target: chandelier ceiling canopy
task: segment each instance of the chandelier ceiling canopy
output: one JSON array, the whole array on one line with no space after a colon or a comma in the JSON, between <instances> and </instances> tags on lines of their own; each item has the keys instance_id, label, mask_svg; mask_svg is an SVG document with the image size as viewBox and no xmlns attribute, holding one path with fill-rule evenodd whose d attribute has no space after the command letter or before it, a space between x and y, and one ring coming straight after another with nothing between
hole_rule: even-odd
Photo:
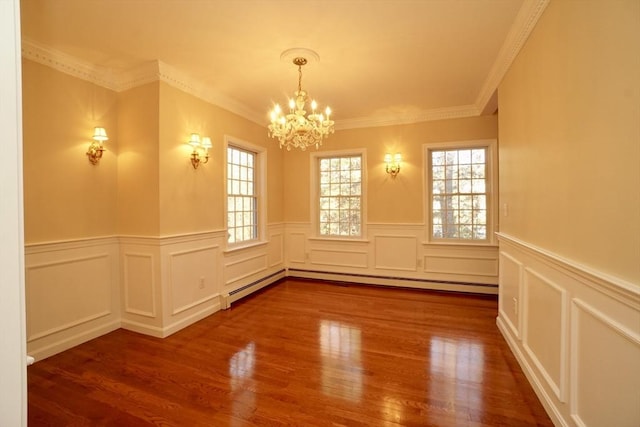
<instances>
[{"instance_id":1,"label":"chandelier ceiling canopy","mask_svg":"<svg viewBox=\"0 0 640 427\"><path fill-rule=\"evenodd\" d=\"M302 67L308 63L309 57L318 60L319 56L313 50L299 49L290 49L282 53L281 60L293 56L292 63L298 67L298 89L294 93L294 97L289 100L289 112L285 113L277 103L270 113L269 136L279 140L280 148L286 147L286 149L297 148L304 150L312 146L319 147L327 136L334 132L334 122L331 118L331 109L327 106L324 113L317 112L318 106L315 100L311 100L310 107L311 111L307 114L307 103L309 99L307 92L303 90L301 85L302 75Z\"/></svg>"}]
</instances>

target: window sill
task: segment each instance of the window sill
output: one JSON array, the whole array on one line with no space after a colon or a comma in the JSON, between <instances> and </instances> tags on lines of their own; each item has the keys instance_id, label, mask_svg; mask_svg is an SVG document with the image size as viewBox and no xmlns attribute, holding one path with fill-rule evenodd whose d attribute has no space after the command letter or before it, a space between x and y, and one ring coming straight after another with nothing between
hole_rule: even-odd
<instances>
[{"instance_id":1,"label":"window sill","mask_svg":"<svg viewBox=\"0 0 640 427\"><path fill-rule=\"evenodd\" d=\"M262 241L252 241L248 243L243 243L232 246L227 247L223 252L225 254L241 251L243 250L256 248L261 246L265 246L269 243L266 241L260 240Z\"/></svg>"},{"instance_id":2,"label":"window sill","mask_svg":"<svg viewBox=\"0 0 640 427\"><path fill-rule=\"evenodd\" d=\"M425 241L421 243L423 246L444 247L471 247L475 248L479 247L490 248L498 248L498 242L476 242L478 243L471 242L437 241Z\"/></svg>"}]
</instances>

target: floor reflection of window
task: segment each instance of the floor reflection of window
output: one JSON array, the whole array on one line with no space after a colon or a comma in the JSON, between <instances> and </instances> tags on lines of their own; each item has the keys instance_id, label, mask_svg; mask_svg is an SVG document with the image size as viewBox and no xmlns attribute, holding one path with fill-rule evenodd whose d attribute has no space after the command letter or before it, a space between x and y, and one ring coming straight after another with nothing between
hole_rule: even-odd
<instances>
[{"instance_id":1,"label":"floor reflection of window","mask_svg":"<svg viewBox=\"0 0 640 427\"><path fill-rule=\"evenodd\" d=\"M484 368L484 346L480 343L468 340L445 339L438 337L432 337L430 343L430 364L429 368L430 386L429 395L434 401L445 402L448 407L453 410L457 407L465 409L457 412L466 420L469 411L473 411L476 415L482 412L483 407L482 396L482 387Z\"/></svg>"},{"instance_id":2,"label":"floor reflection of window","mask_svg":"<svg viewBox=\"0 0 640 427\"><path fill-rule=\"evenodd\" d=\"M362 393L361 341L361 330L340 322L323 320L320 325L320 346L322 365L322 392L328 395L352 401L359 401Z\"/></svg>"},{"instance_id":3,"label":"floor reflection of window","mask_svg":"<svg viewBox=\"0 0 640 427\"><path fill-rule=\"evenodd\" d=\"M255 343L251 342L242 350L235 353L231 358L229 362L229 371L232 381L232 388L242 384L246 379L252 377L255 363Z\"/></svg>"},{"instance_id":4,"label":"floor reflection of window","mask_svg":"<svg viewBox=\"0 0 640 427\"><path fill-rule=\"evenodd\" d=\"M230 384L233 395L233 413L238 415L238 417L232 417L230 427L239 427L244 425L243 417L249 417L256 409L256 396L249 383L254 373L255 361L255 343L251 342L243 349L237 352L230 358L229 363Z\"/></svg>"}]
</instances>

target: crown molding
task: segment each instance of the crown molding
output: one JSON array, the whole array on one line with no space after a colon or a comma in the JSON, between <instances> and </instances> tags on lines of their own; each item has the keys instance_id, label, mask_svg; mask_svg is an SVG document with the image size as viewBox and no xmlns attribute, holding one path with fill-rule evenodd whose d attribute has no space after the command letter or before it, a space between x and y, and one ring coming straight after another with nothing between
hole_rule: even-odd
<instances>
[{"instance_id":1,"label":"crown molding","mask_svg":"<svg viewBox=\"0 0 640 427\"><path fill-rule=\"evenodd\" d=\"M27 39L22 39L22 57L28 59L89 82L119 92L156 81L161 81L169 85L240 116L261 126L266 126L268 122L266 114L251 109L241 102L216 91L179 70L161 61L150 61L128 70L118 71L94 65L52 48ZM478 95L474 104L428 110L410 114L396 114L374 117L363 117L336 121L335 126L336 130L409 124L430 121L470 117L494 113L495 93L504 76L535 26L550 0L525 0Z\"/></svg>"},{"instance_id":2,"label":"crown molding","mask_svg":"<svg viewBox=\"0 0 640 427\"><path fill-rule=\"evenodd\" d=\"M219 93L192 78L187 74L161 61L156 60L147 62L127 70L117 72L103 67L99 67L47 46L23 38L22 43L22 57L52 68L56 70L114 91L120 92L152 82L161 81L169 85L220 107L262 126L266 126L266 115L255 112L236 100Z\"/></svg>"},{"instance_id":3,"label":"crown molding","mask_svg":"<svg viewBox=\"0 0 640 427\"><path fill-rule=\"evenodd\" d=\"M22 39L22 57L49 67L61 72L112 90L116 90L117 86L114 74L110 69L99 67L49 47L27 39Z\"/></svg>"},{"instance_id":4,"label":"crown molding","mask_svg":"<svg viewBox=\"0 0 640 427\"><path fill-rule=\"evenodd\" d=\"M485 111L487 106L491 101L498 87L512 63L522 48L548 4L551 0L525 0L520 9L511 27L485 82L478 95L475 105L480 112Z\"/></svg>"}]
</instances>

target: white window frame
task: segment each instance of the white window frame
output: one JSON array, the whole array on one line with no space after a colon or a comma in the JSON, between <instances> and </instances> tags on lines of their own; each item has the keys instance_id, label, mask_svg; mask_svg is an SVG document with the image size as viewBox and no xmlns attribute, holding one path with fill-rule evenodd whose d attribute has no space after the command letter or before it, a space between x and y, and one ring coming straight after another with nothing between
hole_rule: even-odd
<instances>
[{"instance_id":1,"label":"white window frame","mask_svg":"<svg viewBox=\"0 0 640 427\"><path fill-rule=\"evenodd\" d=\"M266 192L267 178L266 174L267 154L267 150L263 147L251 143L232 136L225 135L224 140L224 181L223 185L224 189L224 216L225 242L228 251L250 247L266 243L266 217L267 197ZM234 147L242 150L254 152L256 155L254 166L255 170L255 177L254 190L256 193L257 205L256 207L257 235L256 239L241 242L229 243L228 238L228 169L228 163L227 159L229 147Z\"/></svg>"},{"instance_id":2,"label":"white window frame","mask_svg":"<svg viewBox=\"0 0 640 427\"><path fill-rule=\"evenodd\" d=\"M311 222L314 238L318 239L327 240L366 241L367 231L367 196L367 158L365 149L353 149L349 150L330 151L314 152L310 153L310 169L311 173L310 182ZM319 213L319 161L323 158L344 157L361 156L361 181L361 232L360 236L329 236L320 234Z\"/></svg>"},{"instance_id":3,"label":"white window frame","mask_svg":"<svg viewBox=\"0 0 640 427\"><path fill-rule=\"evenodd\" d=\"M484 139L482 140L470 140L429 143L423 145L423 154L425 193L424 217L426 221L426 241L430 244L480 246L497 246L495 234L498 230L498 176L497 139ZM433 226L432 221L432 175L431 152L443 150L459 150L460 149L486 148L486 184L487 206L487 238L483 240L433 238L432 233Z\"/></svg>"}]
</instances>

